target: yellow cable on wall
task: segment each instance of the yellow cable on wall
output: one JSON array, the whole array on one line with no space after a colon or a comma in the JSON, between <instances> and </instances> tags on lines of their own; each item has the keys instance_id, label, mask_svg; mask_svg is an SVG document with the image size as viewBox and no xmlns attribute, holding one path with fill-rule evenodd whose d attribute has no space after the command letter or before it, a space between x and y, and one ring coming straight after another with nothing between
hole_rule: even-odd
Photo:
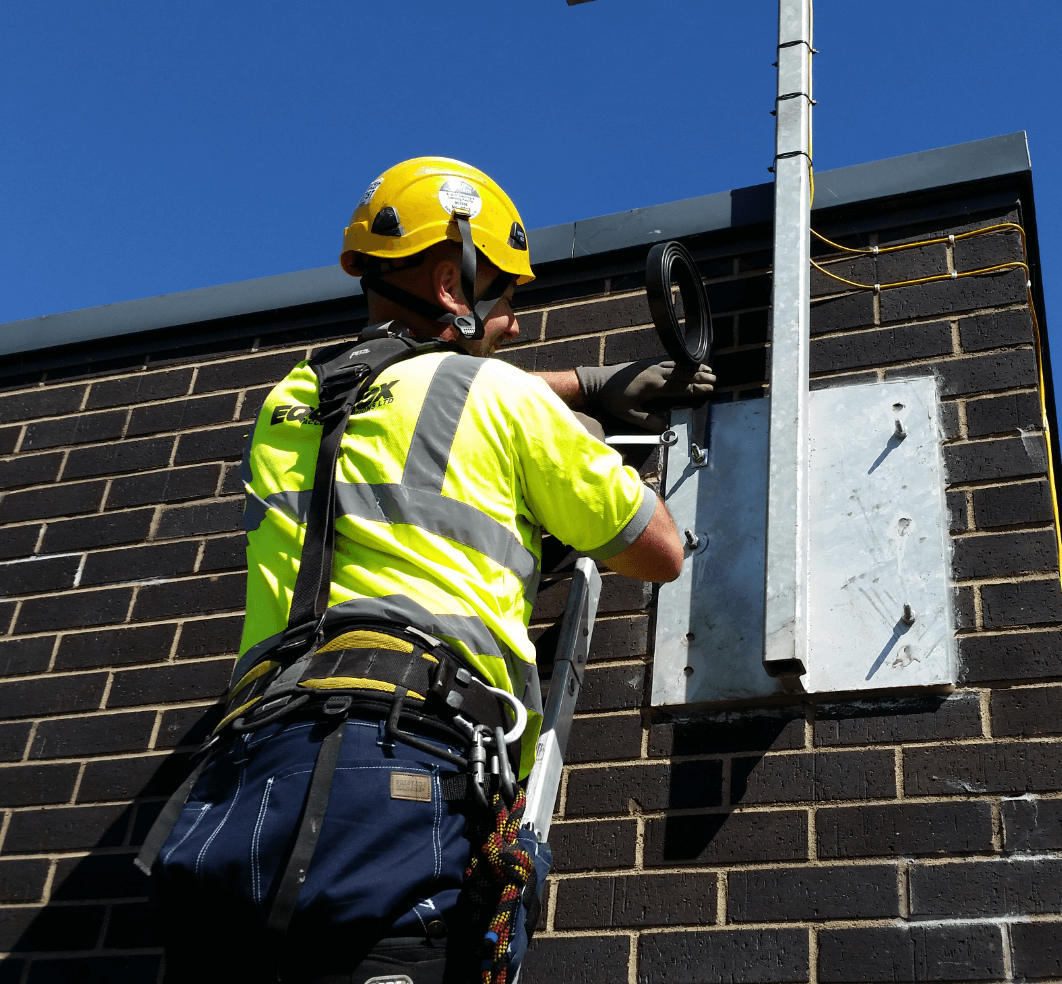
<instances>
[{"instance_id":1,"label":"yellow cable on wall","mask_svg":"<svg viewBox=\"0 0 1062 984\"><path fill-rule=\"evenodd\" d=\"M1052 502L1056 540L1060 565L1059 577L1062 583L1062 525L1055 476L1051 437L1051 427L1047 410L1040 328L1033 298L1025 231L1018 223L1005 222L966 232L891 246L864 249L842 246L811 229L812 236L843 253L859 255L877 255L902 251L942 243L953 244L960 240L991 234L1017 232L1021 237L1023 261L1012 261L974 270L943 274L884 284L862 284L834 274L812 259L811 265L829 278L859 290L869 290L879 294L882 290L982 275L1012 269L1023 269L1026 274L1027 301L1034 327L1034 344L1037 363L1038 381L1042 426L1046 443L1047 471Z\"/></svg>"}]
</instances>

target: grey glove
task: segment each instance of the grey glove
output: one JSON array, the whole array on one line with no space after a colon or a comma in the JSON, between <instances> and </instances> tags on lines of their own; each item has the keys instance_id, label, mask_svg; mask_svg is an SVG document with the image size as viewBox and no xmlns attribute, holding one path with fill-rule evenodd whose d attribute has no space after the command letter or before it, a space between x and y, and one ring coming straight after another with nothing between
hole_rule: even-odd
<instances>
[{"instance_id":1,"label":"grey glove","mask_svg":"<svg viewBox=\"0 0 1062 984\"><path fill-rule=\"evenodd\" d=\"M656 407L700 404L710 395L716 378L709 366L679 367L672 360L648 359L641 361L602 367L579 367L575 369L588 410L602 409L623 421L648 431L659 433L665 429L667 420L645 409L646 404L656 400Z\"/></svg>"}]
</instances>

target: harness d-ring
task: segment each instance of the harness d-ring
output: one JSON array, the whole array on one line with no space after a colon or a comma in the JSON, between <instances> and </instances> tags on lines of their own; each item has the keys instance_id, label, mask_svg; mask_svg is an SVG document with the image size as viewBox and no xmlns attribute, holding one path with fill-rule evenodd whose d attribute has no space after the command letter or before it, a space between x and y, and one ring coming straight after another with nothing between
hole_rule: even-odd
<instances>
[{"instance_id":1,"label":"harness d-ring","mask_svg":"<svg viewBox=\"0 0 1062 984\"><path fill-rule=\"evenodd\" d=\"M499 688L485 686L487 690L495 696L509 705L514 710L515 722L511 730L505 733L504 740L507 745L512 744L520 738L526 727L528 717L526 707L512 694Z\"/></svg>"}]
</instances>

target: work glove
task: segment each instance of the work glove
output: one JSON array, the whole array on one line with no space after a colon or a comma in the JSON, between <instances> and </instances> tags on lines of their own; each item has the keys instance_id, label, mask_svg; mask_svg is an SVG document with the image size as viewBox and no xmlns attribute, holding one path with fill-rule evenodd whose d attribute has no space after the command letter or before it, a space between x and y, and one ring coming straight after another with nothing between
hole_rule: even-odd
<instances>
[{"instance_id":1,"label":"work glove","mask_svg":"<svg viewBox=\"0 0 1062 984\"><path fill-rule=\"evenodd\" d=\"M579 367L575 369L584 397L586 408L591 411L602 409L624 422L654 433L661 433L666 427L666 419L645 408L651 403L656 410L664 407L698 405L704 402L712 391L716 378L709 366L688 367L678 366L671 360L648 359L641 361L602 367Z\"/></svg>"}]
</instances>

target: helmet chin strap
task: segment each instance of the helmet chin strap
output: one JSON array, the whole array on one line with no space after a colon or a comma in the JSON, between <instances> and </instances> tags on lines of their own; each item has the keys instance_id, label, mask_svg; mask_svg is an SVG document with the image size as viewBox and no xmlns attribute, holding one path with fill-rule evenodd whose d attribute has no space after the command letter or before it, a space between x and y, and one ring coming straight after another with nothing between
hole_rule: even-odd
<instances>
[{"instance_id":1,"label":"helmet chin strap","mask_svg":"<svg viewBox=\"0 0 1062 984\"><path fill-rule=\"evenodd\" d=\"M443 324L453 325L466 341L484 338L484 323L515 277L505 272L499 272L478 302L473 303L468 314L456 315L369 272L360 278L363 290L370 290L410 311ZM467 299L474 299L477 268L476 248L473 240L469 212L456 207L451 214L461 234L462 250L460 273L462 291Z\"/></svg>"}]
</instances>

